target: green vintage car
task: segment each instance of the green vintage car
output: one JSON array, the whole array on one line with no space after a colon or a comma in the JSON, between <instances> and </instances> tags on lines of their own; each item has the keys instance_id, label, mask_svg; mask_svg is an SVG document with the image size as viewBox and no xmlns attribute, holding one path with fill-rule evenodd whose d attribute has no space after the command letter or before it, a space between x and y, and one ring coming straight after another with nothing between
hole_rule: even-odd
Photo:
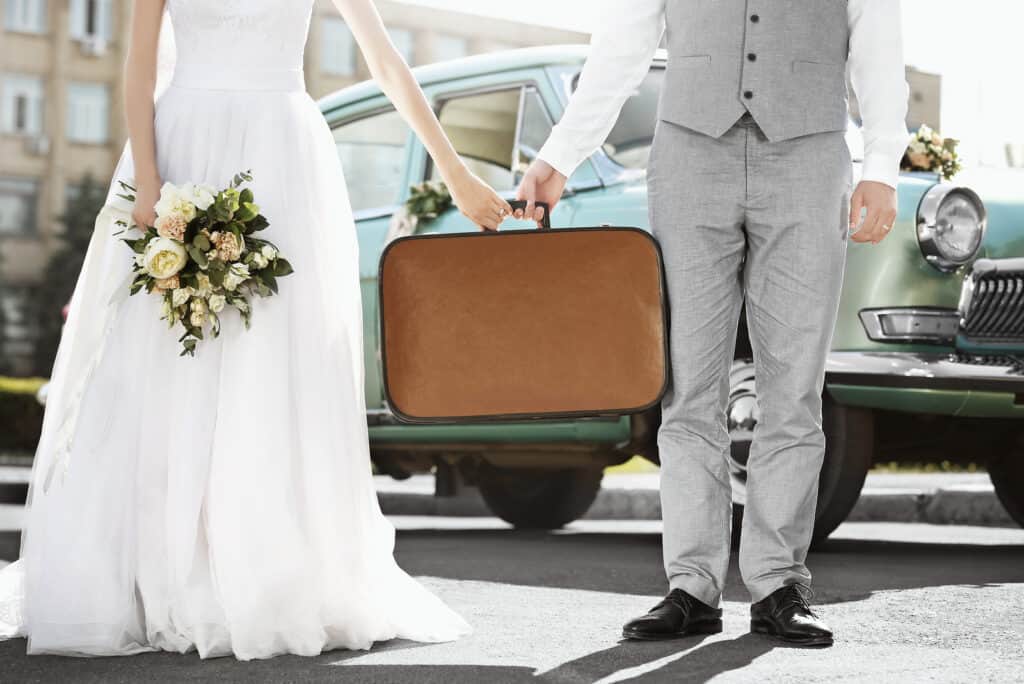
<instances>
[{"instance_id":1,"label":"green vintage car","mask_svg":"<svg viewBox=\"0 0 1024 684\"><path fill-rule=\"evenodd\" d=\"M824 538L846 517L859 495L867 471L875 460L979 460L987 463L998 494L1017 521L1024 523L1024 300L1024 202L1019 192L1000 195L939 181L935 175L905 174L900 181L900 217L889 238L877 247L851 243L840 317L829 362L823 421L829 443L822 474L815 536ZM334 133L357 220L364 299L366 392L373 459L379 471L401 478L417 472L437 472L438 493L451 494L460 482L475 484L494 513L519 527L554 528L584 515L599 489L604 468L639 455L657 463L658 409L630 416L483 424L402 425L388 409L382 389L378 327L377 273L391 218L408 196L410 185L438 178L426 152L377 87L367 81L323 98L319 104ZM416 68L415 73L459 153L478 175L509 197L564 108L587 54L584 46L521 49ZM551 219L556 227L601 225L648 226L645 168L657 118L657 100L667 63L661 53L635 95L629 100L605 145L577 169ZM736 512L742 512L747 451L759 415L751 350L741 323L728 415L733 444L731 461ZM419 225L420 234L476 230L456 210ZM860 135L854 131L850 139L855 158ZM503 227L528 227L512 220Z\"/></svg>"}]
</instances>

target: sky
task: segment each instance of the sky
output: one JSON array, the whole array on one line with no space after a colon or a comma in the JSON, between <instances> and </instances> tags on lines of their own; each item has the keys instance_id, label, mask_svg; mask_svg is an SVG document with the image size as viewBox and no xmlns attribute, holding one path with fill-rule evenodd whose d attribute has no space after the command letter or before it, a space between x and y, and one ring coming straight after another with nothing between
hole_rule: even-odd
<instances>
[{"instance_id":1,"label":"sky","mask_svg":"<svg viewBox=\"0 0 1024 684\"><path fill-rule=\"evenodd\" d=\"M907 64L943 76L942 118L944 134L962 140L961 151L968 162L1003 163L1005 142L1014 142L1024 148L1024 54L1019 45L1024 41L1024 1L1010 0L902 0L904 53ZM587 32L591 31L600 13L597 6L625 0L407 0L411 3Z\"/></svg>"}]
</instances>

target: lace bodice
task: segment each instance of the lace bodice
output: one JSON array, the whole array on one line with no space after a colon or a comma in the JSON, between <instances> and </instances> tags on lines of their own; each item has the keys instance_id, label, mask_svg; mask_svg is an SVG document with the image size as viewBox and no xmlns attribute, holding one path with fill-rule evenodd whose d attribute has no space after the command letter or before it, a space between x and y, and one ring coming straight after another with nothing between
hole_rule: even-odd
<instances>
[{"instance_id":1,"label":"lace bodice","mask_svg":"<svg viewBox=\"0 0 1024 684\"><path fill-rule=\"evenodd\" d=\"M220 72L233 71L243 80L247 72L271 70L302 70L303 54L314 0L168 0L168 8L173 27L176 52L176 66Z\"/></svg>"}]
</instances>

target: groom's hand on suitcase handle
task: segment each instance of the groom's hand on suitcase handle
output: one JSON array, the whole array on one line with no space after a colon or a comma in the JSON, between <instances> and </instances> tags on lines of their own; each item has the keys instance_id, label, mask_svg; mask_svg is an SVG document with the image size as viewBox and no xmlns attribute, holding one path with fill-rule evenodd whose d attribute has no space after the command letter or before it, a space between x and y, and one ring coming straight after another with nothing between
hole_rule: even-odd
<instances>
[{"instance_id":1,"label":"groom's hand on suitcase handle","mask_svg":"<svg viewBox=\"0 0 1024 684\"><path fill-rule=\"evenodd\" d=\"M513 216L517 218L528 217L531 210L529 204L535 205L534 216L542 214L540 219L534 219L539 221L539 228L546 229L551 229L550 216L550 207L548 203L542 201L532 202L525 200L511 200L509 203L513 211Z\"/></svg>"},{"instance_id":2,"label":"groom's hand on suitcase handle","mask_svg":"<svg viewBox=\"0 0 1024 684\"><path fill-rule=\"evenodd\" d=\"M542 159L537 158L528 168L517 190L516 195L517 200L525 200L525 208L514 210L513 216L518 219L532 220L537 221L539 227L543 227L542 219L547 219L550 212L560 200L566 184L567 178ZM539 208L546 204L546 208Z\"/></svg>"}]
</instances>

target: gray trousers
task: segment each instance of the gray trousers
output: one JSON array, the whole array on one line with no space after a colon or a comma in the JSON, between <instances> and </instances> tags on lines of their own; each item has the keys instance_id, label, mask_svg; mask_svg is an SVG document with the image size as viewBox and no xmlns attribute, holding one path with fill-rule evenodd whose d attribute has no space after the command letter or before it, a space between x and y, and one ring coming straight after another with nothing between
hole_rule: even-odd
<instances>
[{"instance_id":1,"label":"gray trousers","mask_svg":"<svg viewBox=\"0 0 1024 684\"><path fill-rule=\"evenodd\" d=\"M717 140L666 121L658 121L648 173L651 230L663 249L670 314L671 382L662 403L662 422L659 432L664 563L671 588L680 588L711 606L719 605L728 566L731 529L730 441L725 415L740 306L745 301L761 413L748 460L747 498L739 559L741 574L754 602L789 583L811 583L805 562L814 522L818 478L824 454L821 405L825 361L833 333L844 269L851 187L851 162L843 132L818 133L771 144L748 116Z\"/></svg>"}]
</instances>

